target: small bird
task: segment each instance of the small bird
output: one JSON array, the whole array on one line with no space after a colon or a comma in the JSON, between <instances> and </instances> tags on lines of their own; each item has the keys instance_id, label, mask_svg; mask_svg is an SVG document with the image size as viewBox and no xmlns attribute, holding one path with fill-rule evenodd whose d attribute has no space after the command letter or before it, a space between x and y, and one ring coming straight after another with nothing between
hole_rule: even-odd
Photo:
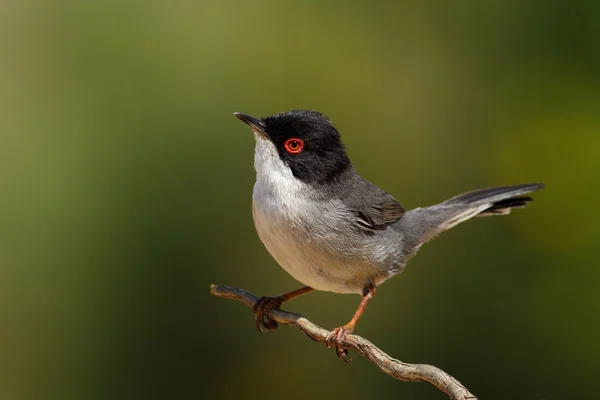
<instances>
[{"instance_id":1,"label":"small bird","mask_svg":"<svg viewBox=\"0 0 600 400\"><path fill-rule=\"evenodd\" d=\"M269 310L279 308L282 303L314 290L361 294L362 300L352 319L345 325L334 329L327 338L328 346L335 346L339 357L345 358L348 352L342 345L344 338L353 331L358 320L375 294L376 288L388 279L401 273L422 245L444 231L475 216L506 215L513 209L526 206L532 199L523 195L542 189L545 185L537 183L481 189L462 194L435 205L406 211L394 197L356 173L346 152L339 133L330 120L318 111L292 110L261 119L235 112L235 116L251 127L256 139L254 165L256 172L256 182L253 189L252 213L257 233L268 251L284 270L305 286L297 290L275 296L262 297L254 307L257 328L262 331L277 329L277 323L268 317Z\"/></svg>"}]
</instances>

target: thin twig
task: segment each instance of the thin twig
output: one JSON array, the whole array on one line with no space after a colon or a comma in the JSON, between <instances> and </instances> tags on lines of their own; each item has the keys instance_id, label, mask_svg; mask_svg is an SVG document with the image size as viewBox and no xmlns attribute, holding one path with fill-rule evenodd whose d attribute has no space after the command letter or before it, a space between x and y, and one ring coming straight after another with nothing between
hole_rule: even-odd
<instances>
[{"instance_id":1,"label":"thin twig","mask_svg":"<svg viewBox=\"0 0 600 400\"><path fill-rule=\"evenodd\" d=\"M393 358L362 337L355 335L347 335L342 344L349 349L353 349L369 360L385 373L399 380L409 382L426 382L433 385L454 400L478 400L459 381L437 367L424 364L409 364ZM325 343L327 337L330 332L314 324L299 314L278 310L270 310L269 315L273 320L283 324L295 326L316 341ZM240 301L252 308L260 298L243 289L216 285L211 285L211 294L215 296Z\"/></svg>"}]
</instances>

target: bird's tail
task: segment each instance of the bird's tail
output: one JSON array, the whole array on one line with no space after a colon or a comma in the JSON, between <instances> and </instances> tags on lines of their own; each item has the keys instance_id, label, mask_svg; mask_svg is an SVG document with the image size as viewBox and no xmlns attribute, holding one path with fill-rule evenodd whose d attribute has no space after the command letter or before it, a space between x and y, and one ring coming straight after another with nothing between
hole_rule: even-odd
<instances>
[{"instance_id":1,"label":"bird's tail","mask_svg":"<svg viewBox=\"0 0 600 400\"><path fill-rule=\"evenodd\" d=\"M398 222L401 229L405 234L405 242L408 248L416 249L422 244L432 239L439 234L475 216L505 215L510 213L511 209L525 207L533 198L523 195L540 190L545 186L537 182L535 184L528 184L481 189L465 193L451 198L439 204L428 207L414 209L407 212Z\"/></svg>"}]
</instances>

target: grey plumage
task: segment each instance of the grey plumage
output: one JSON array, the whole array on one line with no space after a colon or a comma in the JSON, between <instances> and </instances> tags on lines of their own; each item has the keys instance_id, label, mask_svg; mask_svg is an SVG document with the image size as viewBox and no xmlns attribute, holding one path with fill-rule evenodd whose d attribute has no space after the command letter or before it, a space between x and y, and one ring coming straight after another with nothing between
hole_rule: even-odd
<instances>
[{"instance_id":1,"label":"grey plumage","mask_svg":"<svg viewBox=\"0 0 600 400\"><path fill-rule=\"evenodd\" d=\"M407 246L407 255L412 256L420 246L444 231L449 229L464 221L476 216L505 215L509 213L512 208L524 207L532 199L528 197L518 197L525 194L541 190L544 186L542 183L527 184L481 189L464 193L432 206L414 209L407 212L398 224L398 228L406 233L405 239Z\"/></svg>"},{"instance_id":2,"label":"grey plumage","mask_svg":"<svg viewBox=\"0 0 600 400\"><path fill-rule=\"evenodd\" d=\"M531 199L522 195L542 189L542 183L482 189L458 195L436 205L406 211L394 197L360 176L354 169L343 148L338 133L329 120L317 113L299 111L285 113L260 120L244 115L237 116L252 127L256 137L255 164L257 179L254 187L252 208L256 229L264 245L279 264L298 281L317 290L363 294L364 288L371 284L379 285L389 278L402 272L408 261L424 243L446 230L475 216L506 214L513 208L525 206ZM306 144L306 148L296 152L287 151L285 145L290 138Z\"/></svg>"}]
</instances>

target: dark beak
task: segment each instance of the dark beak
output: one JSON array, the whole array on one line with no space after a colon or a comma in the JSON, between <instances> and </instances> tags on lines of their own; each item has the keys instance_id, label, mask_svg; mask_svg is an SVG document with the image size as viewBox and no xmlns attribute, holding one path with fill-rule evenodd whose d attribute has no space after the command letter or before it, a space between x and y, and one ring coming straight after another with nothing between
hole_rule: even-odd
<instances>
[{"instance_id":1,"label":"dark beak","mask_svg":"<svg viewBox=\"0 0 600 400\"><path fill-rule=\"evenodd\" d=\"M251 127L254 131L262 134L266 136L267 136L265 130L265 124L260 120L246 114L236 112L233 114L243 122Z\"/></svg>"}]
</instances>

